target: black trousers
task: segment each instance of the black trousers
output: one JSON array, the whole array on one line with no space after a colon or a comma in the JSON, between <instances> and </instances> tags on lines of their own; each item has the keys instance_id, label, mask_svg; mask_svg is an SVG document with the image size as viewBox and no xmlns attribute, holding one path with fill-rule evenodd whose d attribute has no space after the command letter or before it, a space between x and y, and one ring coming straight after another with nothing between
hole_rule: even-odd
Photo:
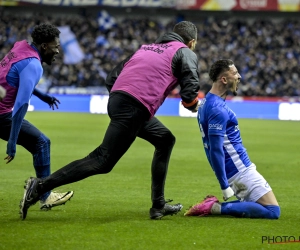
<instances>
[{"instance_id":1,"label":"black trousers","mask_svg":"<svg viewBox=\"0 0 300 250\"><path fill-rule=\"evenodd\" d=\"M33 164L35 171L37 177L42 177L49 176L51 171L50 168L50 139L43 134L42 132L29 122L25 118L22 122L20 130L18 135L17 144L22 146L29 151L32 155L33 160ZM12 124L12 112L0 115L0 138L8 142L10 135ZM40 195L41 200L45 200L49 196L50 192L45 192Z\"/></svg>"},{"instance_id":2,"label":"black trousers","mask_svg":"<svg viewBox=\"0 0 300 250\"><path fill-rule=\"evenodd\" d=\"M38 140L42 133L36 127L26 120L23 120L18 137L17 142L17 144L22 146L30 152L30 153L35 154L37 150L36 146L38 142ZM12 123L12 112L0 115L0 138L6 141L8 141L10 134Z\"/></svg>"},{"instance_id":3,"label":"black trousers","mask_svg":"<svg viewBox=\"0 0 300 250\"><path fill-rule=\"evenodd\" d=\"M78 181L93 175L109 173L120 159L126 152L137 137L144 139L154 145L155 149L151 168L152 176L152 196L152 207L160 208L165 204L164 193L164 189L170 156L175 142L175 137L158 119L154 117L149 120L150 115L147 109L139 102L136 99L121 92L113 92L110 96L108 104L108 114L111 120L107 129L103 140L100 146L83 159L77 160L72 162L55 172L47 178L43 179L40 192L41 193L66 184Z\"/></svg>"}]
</instances>

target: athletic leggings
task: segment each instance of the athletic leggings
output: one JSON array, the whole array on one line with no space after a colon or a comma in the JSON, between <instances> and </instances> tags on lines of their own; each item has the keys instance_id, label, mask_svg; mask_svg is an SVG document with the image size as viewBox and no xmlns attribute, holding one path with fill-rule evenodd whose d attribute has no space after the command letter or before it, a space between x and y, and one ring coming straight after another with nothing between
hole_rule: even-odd
<instances>
[{"instance_id":1,"label":"athletic leggings","mask_svg":"<svg viewBox=\"0 0 300 250\"><path fill-rule=\"evenodd\" d=\"M144 139L154 145L155 149L151 167L152 177L152 183L151 187L152 191L152 207L160 208L165 204L164 191L165 181L170 157L175 141L175 137L158 119L154 117L149 120L150 114L146 108L138 101L134 98L122 92L112 92L110 96L108 104L108 114L111 120L105 134L101 145L84 158L72 162L55 172L47 178L43 179L40 186L39 193L47 191L66 184L76 182L93 175L109 173L129 148L137 136Z\"/></svg>"},{"instance_id":2,"label":"athletic leggings","mask_svg":"<svg viewBox=\"0 0 300 250\"><path fill-rule=\"evenodd\" d=\"M33 159L33 163L35 170L37 178L43 178L49 176L51 172L50 169L50 142L49 138L45 136L42 132L29 122L27 120L23 120L17 140L17 144L22 146L28 151L32 154ZM6 141L9 140L12 123L12 112L4 114L0 114L0 138ZM50 192L46 192L41 194L41 200L45 200L49 196ZM16 151L16 158L18 154ZM1 153L4 154L6 151Z\"/></svg>"}]
</instances>

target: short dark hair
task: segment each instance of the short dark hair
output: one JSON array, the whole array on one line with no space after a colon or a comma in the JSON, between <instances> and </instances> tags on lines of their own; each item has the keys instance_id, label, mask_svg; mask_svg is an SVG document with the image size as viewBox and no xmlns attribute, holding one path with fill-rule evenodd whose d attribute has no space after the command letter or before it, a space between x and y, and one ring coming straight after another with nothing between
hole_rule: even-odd
<instances>
[{"instance_id":1,"label":"short dark hair","mask_svg":"<svg viewBox=\"0 0 300 250\"><path fill-rule=\"evenodd\" d=\"M55 40L55 38L59 38L60 31L53 25L48 23L42 23L42 24L35 26L35 27L31 35L32 38L34 43L38 44L47 43L51 42Z\"/></svg>"},{"instance_id":2,"label":"short dark hair","mask_svg":"<svg viewBox=\"0 0 300 250\"><path fill-rule=\"evenodd\" d=\"M209 74L210 79L214 82L216 81L220 74L226 71L229 71L231 65L234 65L234 62L232 60L228 59L220 59L213 63L210 69Z\"/></svg>"},{"instance_id":3,"label":"short dark hair","mask_svg":"<svg viewBox=\"0 0 300 250\"><path fill-rule=\"evenodd\" d=\"M192 40L194 39L197 40L197 27L192 23L188 21L183 21L178 23L174 26L173 31L174 32L181 36L184 40L185 44L186 44Z\"/></svg>"}]
</instances>

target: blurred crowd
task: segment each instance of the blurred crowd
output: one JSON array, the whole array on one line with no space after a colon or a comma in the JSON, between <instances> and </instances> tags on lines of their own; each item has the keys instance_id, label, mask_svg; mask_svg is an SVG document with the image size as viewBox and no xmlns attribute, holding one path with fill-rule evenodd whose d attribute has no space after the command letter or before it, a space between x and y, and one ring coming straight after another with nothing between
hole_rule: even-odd
<instances>
[{"instance_id":1,"label":"blurred crowd","mask_svg":"<svg viewBox=\"0 0 300 250\"><path fill-rule=\"evenodd\" d=\"M274 19L223 19L211 17L191 21L197 25L199 31L198 36L198 41L195 52L199 59L200 83L204 93L208 91L211 83L208 76L209 66L216 60L220 58L231 58L239 70L242 78L238 93L242 96L300 96L300 81L299 77L300 53L300 20ZM63 52L52 66L44 66L44 75L43 80L48 91L54 88L62 87L83 88L97 87L101 91L105 92L104 82L107 74L116 64L138 49L141 44L154 42L161 34L172 30L175 20L163 25L159 20L146 18L138 19L125 19L109 30L104 31L100 30L96 17L73 17L69 16L63 17L56 17L39 14L30 17L10 14L2 15L0 10L0 59L4 56L16 41L24 39L31 41L30 33L35 25L44 22L50 22L57 26L69 25L74 33L84 53L84 59L79 63L73 65L63 64ZM178 95L178 89L173 92L174 97Z\"/></svg>"}]
</instances>

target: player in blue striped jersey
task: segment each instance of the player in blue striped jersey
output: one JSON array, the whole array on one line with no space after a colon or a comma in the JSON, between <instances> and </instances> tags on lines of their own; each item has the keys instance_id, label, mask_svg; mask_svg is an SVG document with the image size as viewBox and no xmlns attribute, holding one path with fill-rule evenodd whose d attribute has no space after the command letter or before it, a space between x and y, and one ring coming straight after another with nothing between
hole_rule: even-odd
<instances>
[{"instance_id":1,"label":"player in blue striped jersey","mask_svg":"<svg viewBox=\"0 0 300 250\"><path fill-rule=\"evenodd\" d=\"M278 219L280 215L280 208L273 192L269 185L262 175L257 172L256 167L249 159L247 152L242 143L237 119L235 114L227 105L225 100L230 90L236 96L238 87L241 77L233 62L227 59L223 59L215 62L210 69L209 75L213 83L211 90L202 101L199 108L197 117L200 130L206 155L211 166L219 182L222 192L224 201L235 195L238 200L220 203L216 197L209 195L202 202L191 207L184 215L199 215L201 216L213 214L230 215L238 217Z\"/></svg>"}]
</instances>

